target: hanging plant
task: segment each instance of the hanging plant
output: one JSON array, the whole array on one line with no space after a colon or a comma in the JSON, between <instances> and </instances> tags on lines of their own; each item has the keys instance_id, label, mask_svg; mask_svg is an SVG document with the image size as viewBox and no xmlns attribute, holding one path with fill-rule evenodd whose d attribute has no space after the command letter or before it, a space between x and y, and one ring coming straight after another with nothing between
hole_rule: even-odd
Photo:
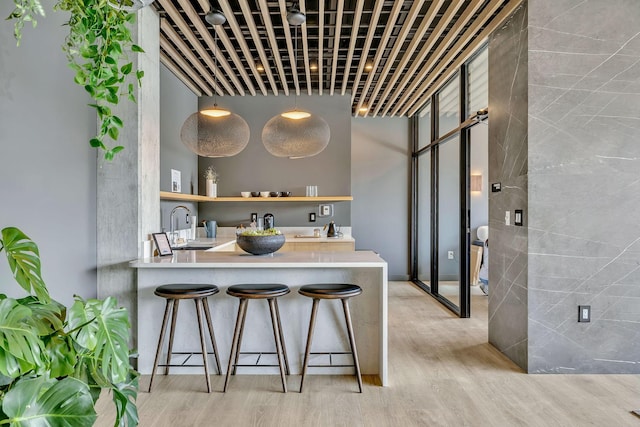
<instances>
[{"instance_id":1,"label":"hanging plant","mask_svg":"<svg viewBox=\"0 0 640 427\"><path fill-rule=\"evenodd\" d=\"M144 74L143 70L134 70L133 64L128 57L129 53L145 52L133 42L128 25L135 23L136 16L133 10L151 2L135 0L115 0L115 4L107 0L59 0L54 6L54 10L69 12L70 17L67 22L69 33L62 48L67 56L70 67L75 71L74 82L83 87L95 101L89 105L96 110L100 123L97 135L88 141L92 147L102 149L107 160L111 160L115 154L122 150L123 146L107 147L106 139L117 141L123 124L122 119L113 113L112 107L118 104L122 96L135 103L134 84L140 84ZM31 22L35 28L38 16L45 16L40 0L14 0L15 8L7 19L15 20L14 35L19 45L25 23Z\"/></svg>"}]
</instances>

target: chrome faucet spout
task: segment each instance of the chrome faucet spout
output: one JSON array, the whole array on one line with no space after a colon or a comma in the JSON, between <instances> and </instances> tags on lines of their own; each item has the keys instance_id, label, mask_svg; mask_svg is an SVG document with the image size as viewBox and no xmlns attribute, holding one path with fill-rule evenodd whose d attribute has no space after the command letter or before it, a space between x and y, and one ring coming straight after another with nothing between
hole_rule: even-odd
<instances>
[{"instance_id":1,"label":"chrome faucet spout","mask_svg":"<svg viewBox=\"0 0 640 427\"><path fill-rule=\"evenodd\" d=\"M170 215L170 236L171 246L175 245L176 241L174 224L175 222L174 218L177 210L182 209L186 210L187 214L186 215L186 222L188 225L189 221L189 216L191 213L190 209L188 207L181 205L177 205L179 206L174 207L171 212Z\"/></svg>"}]
</instances>

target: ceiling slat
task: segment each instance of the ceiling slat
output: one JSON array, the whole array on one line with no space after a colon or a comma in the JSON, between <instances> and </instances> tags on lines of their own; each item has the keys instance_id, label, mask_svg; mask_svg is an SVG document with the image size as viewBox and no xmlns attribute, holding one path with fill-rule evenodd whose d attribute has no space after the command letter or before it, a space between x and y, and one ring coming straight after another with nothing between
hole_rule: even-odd
<instances>
[{"instance_id":1,"label":"ceiling slat","mask_svg":"<svg viewBox=\"0 0 640 427\"><path fill-rule=\"evenodd\" d=\"M232 45L223 25L216 29L218 38L223 44L227 52L247 87L250 93L254 96L257 94L251 78L236 51L236 47ZM198 0L201 8L202 13L208 13L212 7L209 4L209 0ZM262 93L266 96L267 90L257 70L255 70L256 76L256 80ZM202 35L202 36L212 50L213 40L208 31L206 34ZM198 16L196 11L192 8L185 11L193 22L195 19L191 12L197 16ZM216 50L216 56L220 59L224 59L224 56L220 50ZM225 69L227 72L233 74L232 70ZM255 64L253 68L255 69Z\"/></svg>"},{"instance_id":2,"label":"ceiling slat","mask_svg":"<svg viewBox=\"0 0 640 427\"><path fill-rule=\"evenodd\" d=\"M307 26L305 22L301 27L302 32L303 48L303 55L305 67L305 73L307 84L307 91L309 96L312 95L312 86L310 70L310 61L308 45ZM306 15L306 8L304 0L300 0L300 11Z\"/></svg>"},{"instance_id":3,"label":"ceiling slat","mask_svg":"<svg viewBox=\"0 0 640 427\"><path fill-rule=\"evenodd\" d=\"M415 87L421 82L420 73L426 74L425 70L428 72L433 65L436 64L439 57L452 42L459 33L470 20L483 3L479 1L470 4L458 18L440 42L436 51L428 58L427 57L430 51L450 24L457 11L465 2L459 0L456 2L452 3L446 13L448 20L441 19L437 27L423 47L419 55L422 59L420 61L421 68L418 67L419 63L416 61L402 80L399 86L394 92L391 98L387 100L388 104L384 111L384 116L394 106L394 102L400 97L401 98L390 115L394 115L403 103L409 97L404 97L405 94L410 94ZM410 89L405 89L407 84L410 84ZM423 62L426 58L427 62Z\"/></svg>"},{"instance_id":4,"label":"ceiling slat","mask_svg":"<svg viewBox=\"0 0 640 427\"><path fill-rule=\"evenodd\" d=\"M203 40L211 51L215 52L218 61L235 87L241 95L245 94L244 88L225 58L220 55L220 52L210 35L202 20L188 2L180 0L180 4L194 26L201 35ZM178 27L191 46L193 46L202 61L212 70L216 68L208 53L191 29L188 24L184 21L179 13L173 6L169 0L160 0L173 24ZM222 85L228 90L231 95L235 94L234 89L229 89L228 82L219 69L216 69L216 78L227 83Z\"/></svg>"},{"instance_id":5,"label":"ceiling slat","mask_svg":"<svg viewBox=\"0 0 640 427\"><path fill-rule=\"evenodd\" d=\"M434 0L430 6L411 41L407 49L404 53L398 65L393 72L390 80L380 79L378 83L379 87L383 81L387 85L383 93L376 102L376 107L373 114L373 117L377 116L379 111L385 103L395 84L401 76L405 74L405 69L409 63L419 45L423 43L423 37L430 28L442 5L445 0ZM453 1L449 9L455 13L463 1ZM451 18L448 16L449 10L440 18L445 21ZM415 64L422 62L424 56L420 60L421 52L416 60Z\"/></svg>"},{"instance_id":6,"label":"ceiling slat","mask_svg":"<svg viewBox=\"0 0 640 427\"><path fill-rule=\"evenodd\" d=\"M285 95L289 95L289 86L286 74L285 74L276 37L271 20L269 9L266 0L258 0L259 7L263 21L264 26L268 35L268 39L271 49L270 49L278 71ZM243 13L248 7L246 2L242 2ZM288 37L288 40L287 44L290 44L290 36L288 36L288 32L284 30Z\"/></svg>"},{"instance_id":7,"label":"ceiling slat","mask_svg":"<svg viewBox=\"0 0 640 427\"><path fill-rule=\"evenodd\" d=\"M356 7L355 12L351 35L348 51L347 61L346 62L342 86L341 95L345 95L348 83L349 83L350 70L355 46L358 36L360 23L362 15L364 0L358 0Z\"/></svg>"},{"instance_id":8,"label":"ceiling slat","mask_svg":"<svg viewBox=\"0 0 640 427\"><path fill-rule=\"evenodd\" d=\"M419 0L414 2L400 31L394 43L394 45L390 53L385 59L385 64L382 72L378 75L376 85L370 97L367 95L369 87L373 80L373 72L369 77L362 96L360 98L357 109L358 113L364 102L364 101L368 99L368 109L363 115L366 117L370 109L373 105L377 95L390 70L412 27L414 22L424 3L424 0ZM378 54L383 55L385 52L379 48ZM410 52L406 52L408 55Z\"/></svg>"},{"instance_id":9,"label":"ceiling slat","mask_svg":"<svg viewBox=\"0 0 640 427\"><path fill-rule=\"evenodd\" d=\"M319 0L318 23L318 29L319 33L318 42L318 68L319 84L318 91L319 95L323 95L323 73L324 67L323 60L324 40L323 42L324 30L324 0Z\"/></svg>"},{"instance_id":10,"label":"ceiling slat","mask_svg":"<svg viewBox=\"0 0 640 427\"><path fill-rule=\"evenodd\" d=\"M351 102L353 103L357 94L357 89L363 71L368 58L369 51L381 13L384 2L382 1L376 1L369 25L369 30L366 37L355 78L352 84L352 91ZM373 73L374 69L369 72ZM357 114L357 109L354 113Z\"/></svg>"},{"instance_id":11,"label":"ceiling slat","mask_svg":"<svg viewBox=\"0 0 640 427\"><path fill-rule=\"evenodd\" d=\"M165 52L169 58L187 74L196 85L200 88L202 92L209 96L213 96L213 92L211 89L191 67L175 49L167 39L161 34L160 39L160 46Z\"/></svg>"},{"instance_id":12,"label":"ceiling slat","mask_svg":"<svg viewBox=\"0 0 640 427\"><path fill-rule=\"evenodd\" d=\"M421 73L419 78L415 83L411 85L405 95L418 94L419 97L427 90L429 86L438 76L442 72L446 70L453 59L462 52L464 48L474 37L492 16L495 11L501 6L502 0L491 0L491 1L469 27L464 32L452 47L447 52L443 49L438 51L437 55L432 56L439 58L438 62L430 68L431 73ZM398 104L400 115L404 115L411 106L411 103L403 106L403 102ZM421 82L422 82L416 90L415 86ZM409 100L409 95L405 97ZM422 80L426 77L426 80Z\"/></svg>"},{"instance_id":13,"label":"ceiling slat","mask_svg":"<svg viewBox=\"0 0 640 427\"><path fill-rule=\"evenodd\" d=\"M225 16L235 38L238 42L245 57L246 62L253 72L259 82L262 81L261 73L257 69L253 56L245 39L241 29L234 16L233 11L226 0L219 0L219 4ZM262 58L264 55L264 51L262 52L261 60L264 65L265 73L273 91L274 95L278 96L278 91L272 76L268 61ZM266 95L267 91L265 87L262 94ZM238 64L238 66L245 66L241 64ZM248 18L253 21L251 17Z\"/></svg>"},{"instance_id":14,"label":"ceiling slat","mask_svg":"<svg viewBox=\"0 0 640 427\"><path fill-rule=\"evenodd\" d=\"M412 106L407 115L411 116L417 112L428 100L433 93L453 74L454 70L464 63L488 38L492 32L496 30L520 5L520 1L513 1L506 5L477 36L473 39L473 41L465 50L454 62L451 66L448 74L443 74L432 84L430 89L426 90L427 84L425 90L417 101L409 102Z\"/></svg>"},{"instance_id":15,"label":"ceiling slat","mask_svg":"<svg viewBox=\"0 0 640 427\"><path fill-rule=\"evenodd\" d=\"M161 19L160 26L161 29L164 33L173 43L178 49L178 50L186 59L199 73L205 79L209 86L214 88L218 95L222 96L224 94L224 90L220 85L221 82L230 93L233 93L233 89L226 80L222 81L221 79L215 79L199 61L189 47L166 21L165 19Z\"/></svg>"},{"instance_id":16,"label":"ceiling slat","mask_svg":"<svg viewBox=\"0 0 640 427\"><path fill-rule=\"evenodd\" d=\"M202 92L186 75L164 52L160 52L160 60L162 64L166 67L184 84L198 97L202 96Z\"/></svg>"},{"instance_id":17,"label":"ceiling slat","mask_svg":"<svg viewBox=\"0 0 640 427\"><path fill-rule=\"evenodd\" d=\"M330 96L333 96L334 92L339 50L342 21L343 14L344 10L344 2L339 0L338 5L338 9L336 14L336 18L334 36L333 51L332 68L331 75L330 92Z\"/></svg>"}]
</instances>

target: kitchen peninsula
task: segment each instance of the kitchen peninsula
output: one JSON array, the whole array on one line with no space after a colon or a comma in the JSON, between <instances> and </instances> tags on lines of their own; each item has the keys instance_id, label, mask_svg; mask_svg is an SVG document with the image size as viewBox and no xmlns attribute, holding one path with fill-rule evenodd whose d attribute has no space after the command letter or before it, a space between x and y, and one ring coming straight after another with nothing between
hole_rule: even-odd
<instances>
[{"instance_id":1,"label":"kitchen peninsula","mask_svg":"<svg viewBox=\"0 0 640 427\"><path fill-rule=\"evenodd\" d=\"M209 299L215 332L223 369L227 366L238 301L225 293L227 286L243 283L282 283L291 287L291 293L279 299L279 304L289 361L292 374L300 374L312 301L299 295L297 291L300 286L313 283L353 283L362 287L363 293L350 302L362 373L366 375L377 375L382 386L388 385L387 360L387 263L373 251L279 252L264 256L255 256L243 253L187 250L174 252L172 256L140 259L131 263L138 273L138 322L139 370L143 375L151 372L165 304L164 300L154 295L156 286L172 283L208 283L218 285L220 293ZM313 343L314 352L343 351L348 348L348 341L343 328L341 305L326 301L320 306ZM253 300L247 317L242 351L273 351L273 338L268 319L267 305ZM195 311L190 304L184 304L177 323L174 351L199 351L199 341ZM352 374L354 368L310 368L309 374ZM277 373L277 368L241 368L238 373L254 374ZM172 368L172 374L201 373L202 368ZM350 360L344 361L334 355L334 364L346 364ZM324 364L329 361L320 356L313 364ZM268 356L263 356L262 363L271 364ZM243 363L253 363L246 359Z\"/></svg>"}]
</instances>

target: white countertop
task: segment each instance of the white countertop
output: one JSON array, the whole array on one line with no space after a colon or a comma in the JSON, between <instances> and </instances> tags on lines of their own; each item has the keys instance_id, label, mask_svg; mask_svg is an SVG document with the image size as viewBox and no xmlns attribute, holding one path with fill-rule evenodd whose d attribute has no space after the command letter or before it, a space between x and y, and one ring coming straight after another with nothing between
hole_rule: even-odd
<instances>
[{"instance_id":1,"label":"white countertop","mask_svg":"<svg viewBox=\"0 0 640 427\"><path fill-rule=\"evenodd\" d=\"M380 267L386 265L386 261L373 251L359 251L337 252L332 251L322 252L277 252L272 254L259 256L244 253L230 252L213 252L197 250L187 251L175 251L172 256L146 258L133 261L129 264L135 268L295 268L318 267Z\"/></svg>"}]
</instances>

